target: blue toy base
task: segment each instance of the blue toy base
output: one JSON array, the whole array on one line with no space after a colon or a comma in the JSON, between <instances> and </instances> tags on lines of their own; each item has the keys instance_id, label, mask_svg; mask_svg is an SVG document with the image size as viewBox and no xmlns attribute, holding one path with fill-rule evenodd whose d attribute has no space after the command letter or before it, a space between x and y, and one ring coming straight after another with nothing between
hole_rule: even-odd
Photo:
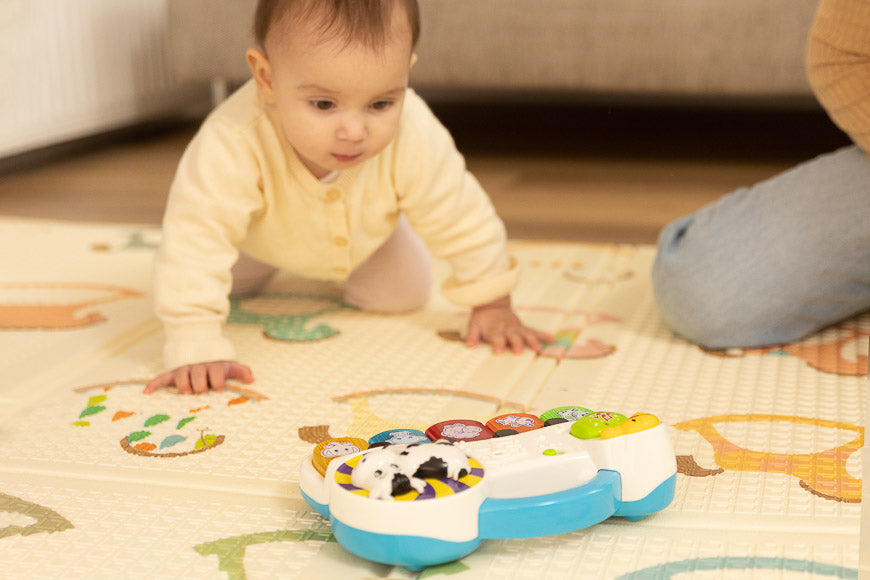
<instances>
[{"instance_id":1,"label":"blue toy base","mask_svg":"<svg viewBox=\"0 0 870 580\"><path fill-rule=\"evenodd\" d=\"M637 521L648 515L658 512L669 506L675 496L676 486L676 473L675 473L659 485L649 494L642 499L630 502L620 502L618 507L614 515L633 521Z\"/></svg>"},{"instance_id":2,"label":"blue toy base","mask_svg":"<svg viewBox=\"0 0 870 580\"><path fill-rule=\"evenodd\" d=\"M484 540L480 538L466 542L453 542L416 536L400 536L367 532L348 526L337 520L333 519L331 523L334 535L340 544L350 552L365 559L386 564L402 566L413 571L419 571L426 567L456 560L469 554L478 548Z\"/></svg>"},{"instance_id":3,"label":"blue toy base","mask_svg":"<svg viewBox=\"0 0 870 580\"><path fill-rule=\"evenodd\" d=\"M303 492L304 499L322 516L331 520L333 532L337 540L345 549L365 559L391 565L400 565L413 571L459 559L477 549L485 539L544 536L573 531L594 525L614 515L635 521L666 508L675 496L676 473L664 481L644 498L630 502L620 502L621 486L619 473L602 469L593 480L581 487L553 494L515 499L487 499L480 507L480 536L468 542L454 542L417 536L394 535L365 531L345 524L330 516L329 506L315 502Z\"/></svg>"}]
</instances>

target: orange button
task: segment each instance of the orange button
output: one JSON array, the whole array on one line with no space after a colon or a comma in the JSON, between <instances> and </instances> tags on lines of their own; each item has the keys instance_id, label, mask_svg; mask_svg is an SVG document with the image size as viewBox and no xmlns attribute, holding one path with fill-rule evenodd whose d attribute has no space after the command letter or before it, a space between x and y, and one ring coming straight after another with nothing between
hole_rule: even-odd
<instances>
[{"instance_id":1,"label":"orange button","mask_svg":"<svg viewBox=\"0 0 870 580\"><path fill-rule=\"evenodd\" d=\"M339 266L335 266L337 267L333 267L333 271L337 273L347 273L348 271L349 270L345 267Z\"/></svg>"},{"instance_id":2,"label":"orange button","mask_svg":"<svg viewBox=\"0 0 870 580\"><path fill-rule=\"evenodd\" d=\"M328 201L333 202L337 201L341 199L343 195L341 190L337 189L329 189L326 193L326 197Z\"/></svg>"},{"instance_id":3,"label":"orange button","mask_svg":"<svg viewBox=\"0 0 870 580\"><path fill-rule=\"evenodd\" d=\"M348 245L349 241L346 237L342 236L337 236L333 238L333 244L336 246L343 247Z\"/></svg>"}]
</instances>

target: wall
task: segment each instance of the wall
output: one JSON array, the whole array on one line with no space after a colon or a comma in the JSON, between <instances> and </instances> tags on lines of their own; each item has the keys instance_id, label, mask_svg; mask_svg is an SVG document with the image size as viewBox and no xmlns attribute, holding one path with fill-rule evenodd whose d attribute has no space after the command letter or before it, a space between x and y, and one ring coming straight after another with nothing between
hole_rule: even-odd
<instances>
[{"instance_id":1,"label":"wall","mask_svg":"<svg viewBox=\"0 0 870 580\"><path fill-rule=\"evenodd\" d=\"M1 0L0 5L0 157L7 156L162 116L204 95L201 87L185 87L175 80L172 72L166 28L166 0Z\"/></svg>"}]
</instances>

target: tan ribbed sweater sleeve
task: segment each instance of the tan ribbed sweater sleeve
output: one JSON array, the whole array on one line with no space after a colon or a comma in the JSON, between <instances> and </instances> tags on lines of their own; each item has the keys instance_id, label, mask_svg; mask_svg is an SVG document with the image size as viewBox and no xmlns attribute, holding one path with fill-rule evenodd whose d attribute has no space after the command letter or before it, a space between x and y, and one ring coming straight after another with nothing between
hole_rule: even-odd
<instances>
[{"instance_id":1,"label":"tan ribbed sweater sleeve","mask_svg":"<svg viewBox=\"0 0 870 580\"><path fill-rule=\"evenodd\" d=\"M870 154L870 0L820 0L808 42L807 65L809 81L818 99L836 125L846 132L850 137L866 154Z\"/></svg>"}]
</instances>

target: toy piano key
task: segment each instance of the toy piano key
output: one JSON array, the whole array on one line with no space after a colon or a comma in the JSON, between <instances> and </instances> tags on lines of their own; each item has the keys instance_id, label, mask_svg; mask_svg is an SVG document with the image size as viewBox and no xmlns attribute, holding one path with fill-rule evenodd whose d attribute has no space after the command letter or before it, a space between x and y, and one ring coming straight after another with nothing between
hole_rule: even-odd
<instances>
[{"instance_id":1,"label":"toy piano key","mask_svg":"<svg viewBox=\"0 0 870 580\"><path fill-rule=\"evenodd\" d=\"M626 420L619 422L612 426L603 427L599 436L603 440L604 440L624 435L641 432L652 428L660 424L660 420L655 416L647 413L637 412Z\"/></svg>"},{"instance_id":2,"label":"toy piano key","mask_svg":"<svg viewBox=\"0 0 870 580\"><path fill-rule=\"evenodd\" d=\"M589 409L577 406L564 406L551 409L540 415L540 419L548 426L560 423L575 421L593 412Z\"/></svg>"},{"instance_id":3,"label":"toy piano key","mask_svg":"<svg viewBox=\"0 0 870 580\"><path fill-rule=\"evenodd\" d=\"M353 437L341 437L326 440L317 445L314 449L312 456L312 464L321 476L325 475L328 464L334 459L338 457L349 455L368 449L369 445L365 440Z\"/></svg>"},{"instance_id":4,"label":"toy piano key","mask_svg":"<svg viewBox=\"0 0 870 580\"><path fill-rule=\"evenodd\" d=\"M464 419L454 419L440 422L431 426L425 431L428 438L434 441L438 439L450 439L456 441L476 441L493 438L493 432L482 423L474 420Z\"/></svg>"},{"instance_id":5,"label":"toy piano key","mask_svg":"<svg viewBox=\"0 0 870 580\"><path fill-rule=\"evenodd\" d=\"M544 421L534 415L523 413L512 413L498 416L490 420L486 423L486 427L492 431L496 437L516 434L541 428L545 426Z\"/></svg>"},{"instance_id":6,"label":"toy piano key","mask_svg":"<svg viewBox=\"0 0 870 580\"><path fill-rule=\"evenodd\" d=\"M614 427L627 420L626 416L618 413L605 411L600 411L584 416L573 424L570 430L570 434L580 439L591 439L599 437L604 429L610 427Z\"/></svg>"},{"instance_id":7,"label":"toy piano key","mask_svg":"<svg viewBox=\"0 0 870 580\"><path fill-rule=\"evenodd\" d=\"M368 442L370 447L380 444L390 444L394 445L416 443L427 443L431 441L424 432L417 429L390 429L379 433L369 438Z\"/></svg>"}]
</instances>

